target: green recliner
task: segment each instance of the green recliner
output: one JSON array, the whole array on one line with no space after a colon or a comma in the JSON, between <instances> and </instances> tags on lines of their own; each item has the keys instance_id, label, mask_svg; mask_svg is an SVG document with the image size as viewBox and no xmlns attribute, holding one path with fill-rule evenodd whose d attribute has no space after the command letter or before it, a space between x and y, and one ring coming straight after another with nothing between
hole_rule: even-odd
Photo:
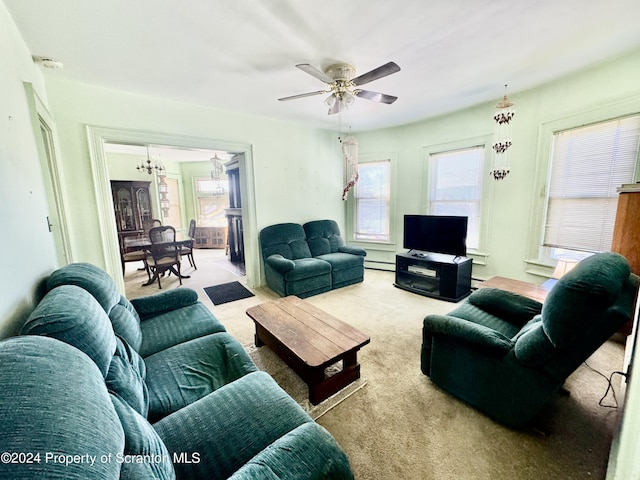
<instances>
[{"instance_id":1,"label":"green recliner","mask_svg":"<svg viewBox=\"0 0 640 480\"><path fill-rule=\"evenodd\" d=\"M487 288L478 289L463 303L447 315L428 315L423 321L423 341L421 353L421 370L439 387L505 425L519 428L528 425L558 390L570 374L631 318L639 277L631 273L625 258L615 253L600 253L583 260L570 272L560 279L548 295L544 305L513 293Z\"/></svg>"},{"instance_id":2,"label":"green recliner","mask_svg":"<svg viewBox=\"0 0 640 480\"><path fill-rule=\"evenodd\" d=\"M306 223L304 226L294 223L282 223L266 227L260 232L259 239L264 264L267 286L282 296L294 295L303 298L322 293L337 288L363 281L364 275L364 258L367 252L362 248L345 245L336 222L332 220L319 220Z\"/></svg>"}]
</instances>

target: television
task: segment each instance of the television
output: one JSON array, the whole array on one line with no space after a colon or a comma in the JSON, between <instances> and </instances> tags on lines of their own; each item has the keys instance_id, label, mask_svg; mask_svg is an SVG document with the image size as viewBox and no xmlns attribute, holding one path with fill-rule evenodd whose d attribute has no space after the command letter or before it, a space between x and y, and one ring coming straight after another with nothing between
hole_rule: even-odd
<instances>
[{"instance_id":1,"label":"television","mask_svg":"<svg viewBox=\"0 0 640 480\"><path fill-rule=\"evenodd\" d=\"M403 247L411 251L427 252L448 254L458 256L466 256L466 244L468 217L464 216L413 215L404 215L404 238Z\"/></svg>"}]
</instances>

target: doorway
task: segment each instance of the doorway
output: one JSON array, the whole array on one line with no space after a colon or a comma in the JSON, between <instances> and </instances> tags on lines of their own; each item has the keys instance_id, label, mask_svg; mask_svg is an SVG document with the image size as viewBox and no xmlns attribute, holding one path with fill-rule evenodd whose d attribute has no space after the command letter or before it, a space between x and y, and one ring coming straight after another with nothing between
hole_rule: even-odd
<instances>
[{"instance_id":1,"label":"doorway","mask_svg":"<svg viewBox=\"0 0 640 480\"><path fill-rule=\"evenodd\" d=\"M102 247L106 269L119 285L120 290L124 293L124 284L122 280L119 249L114 222L104 220L112 217L112 199L109 187L109 176L104 145L110 143L129 145L162 145L185 149L223 150L229 152L235 152L239 160L239 177L243 208L242 215L245 238L257 238L256 214L255 210L254 173L251 146L247 144L194 137L190 137L168 134L125 130L88 126L87 130L89 139L95 187L97 196L100 221L100 232L104 241ZM245 264L247 285L251 287L259 286L260 280L259 255L257 249L257 242L248 242L245 246Z\"/></svg>"}]
</instances>

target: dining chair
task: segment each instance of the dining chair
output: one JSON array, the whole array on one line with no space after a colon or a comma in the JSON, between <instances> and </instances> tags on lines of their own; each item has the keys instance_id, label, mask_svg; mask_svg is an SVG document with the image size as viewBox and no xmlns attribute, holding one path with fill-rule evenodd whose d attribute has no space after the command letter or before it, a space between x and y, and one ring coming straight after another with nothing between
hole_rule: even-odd
<instances>
[{"instance_id":1,"label":"dining chair","mask_svg":"<svg viewBox=\"0 0 640 480\"><path fill-rule=\"evenodd\" d=\"M160 277L166 272L173 273L178 277L181 286L182 284L182 276L180 272L180 262L181 256L180 247L176 240L176 232L174 227L170 226L160 226L149 229L149 234L151 245L143 248L146 254L146 263L154 277L146 284L152 284L157 278L159 288L162 289Z\"/></svg>"},{"instance_id":2,"label":"dining chair","mask_svg":"<svg viewBox=\"0 0 640 480\"><path fill-rule=\"evenodd\" d=\"M187 257L190 265L197 270L197 267L193 256L194 242L196 226L196 221L192 218L189 225L188 234L190 240L183 243L181 250L181 255Z\"/></svg>"}]
</instances>

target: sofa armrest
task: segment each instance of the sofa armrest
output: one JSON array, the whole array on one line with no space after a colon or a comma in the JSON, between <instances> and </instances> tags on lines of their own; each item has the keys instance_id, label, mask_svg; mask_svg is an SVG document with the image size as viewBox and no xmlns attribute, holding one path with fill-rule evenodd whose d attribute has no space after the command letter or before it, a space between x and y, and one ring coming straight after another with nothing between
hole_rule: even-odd
<instances>
[{"instance_id":1,"label":"sofa armrest","mask_svg":"<svg viewBox=\"0 0 640 480\"><path fill-rule=\"evenodd\" d=\"M468 302L486 312L496 316L517 326L523 326L536 315L540 314L542 309L542 304L532 299L510 292L493 288L480 288L469 295Z\"/></svg>"},{"instance_id":2,"label":"sofa armrest","mask_svg":"<svg viewBox=\"0 0 640 480\"><path fill-rule=\"evenodd\" d=\"M266 373L261 371L248 374L218 389L197 401L165 417L153 425L168 449L173 459L180 458L198 460L193 462L181 461L174 463L177 478L201 479L228 478L271 444L299 426L312 420L292 398Z\"/></svg>"},{"instance_id":3,"label":"sofa armrest","mask_svg":"<svg viewBox=\"0 0 640 480\"><path fill-rule=\"evenodd\" d=\"M276 271L283 274L294 269L295 267L295 262L292 260L286 258L279 254L275 254L268 257L264 262Z\"/></svg>"},{"instance_id":4,"label":"sofa armrest","mask_svg":"<svg viewBox=\"0 0 640 480\"><path fill-rule=\"evenodd\" d=\"M131 303L142 320L153 317L162 313L178 309L195 304L198 300L197 293L191 289L184 287L182 288L174 289L143 297L131 300Z\"/></svg>"},{"instance_id":5,"label":"sofa armrest","mask_svg":"<svg viewBox=\"0 0 640 480\"><path fill-rule=\"evenodd\" d=\"M319 480L353 480L353 474L350 468L349 462L344 452L329 432L315 422L308 422L298 427L276 441L243 466L228 480L251 480L267 478L276 478L280 480L314 479Z\"/></svg>"},{"instance_id":6,"label":"sofa armrest","mask_svg":"<svg viewBox=\"0 0 640 480\"><path fill-rule=\"evenodd\" d=\"M513 346L513 341L509 338L499 332L479 324L455 317L444 315L429 315L424 319L423 326L424 332L439 335L447 336L476 349L480 350L500 356L506 354Z\"/></svg>"},{"instance_id":7,"label":"sofa armrest","mask_svg":"<svg viewBox=\"0 0 640 480\"><path fill-rule=\"evenodd\" d=\"M364 256L363 257L367 255L367 253L365 249L360 247L348 245L344 245L340 247L339 247L338 251L344 253L346 253L355 255Z\"/></svg>"}]
</instances>

